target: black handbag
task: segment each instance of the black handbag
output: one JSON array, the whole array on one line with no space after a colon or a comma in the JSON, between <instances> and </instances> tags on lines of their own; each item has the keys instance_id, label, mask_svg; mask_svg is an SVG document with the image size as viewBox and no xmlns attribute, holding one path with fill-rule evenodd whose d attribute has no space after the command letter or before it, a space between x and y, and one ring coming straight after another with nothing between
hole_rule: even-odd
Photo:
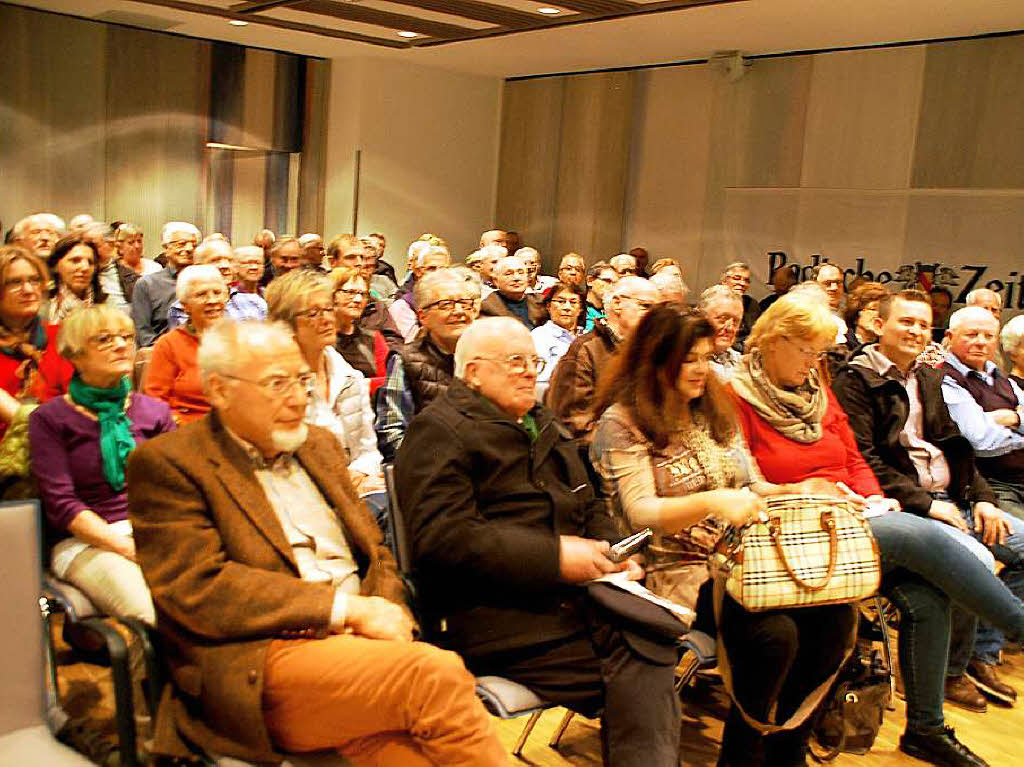
<instances>
[{"instance_id":1,"label":"black handbag","mask_svg":"<svg viewBox=\"0 0 1024 767\"><path fill-rule=\"evenodd\" d=\"M821 709L813 729L818 744L827 751L823 756L811 749L811 755L815 762L821 763L833 761L841 752L862 755L870 751L881 727L884 712L890 700L889 673L874 652L867 663L855 654L845 666L830 696Z\"/></svg>"}]
</instances>

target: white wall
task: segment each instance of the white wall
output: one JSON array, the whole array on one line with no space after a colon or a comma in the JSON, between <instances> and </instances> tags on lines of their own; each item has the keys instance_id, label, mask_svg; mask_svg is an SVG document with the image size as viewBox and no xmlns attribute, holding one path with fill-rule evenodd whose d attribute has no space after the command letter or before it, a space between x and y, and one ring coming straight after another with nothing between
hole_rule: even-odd
<instances>
[{"instance_id":1,"label":"white wall","mask_svg":"<svg viewBox=\"0 0 1024 767\"><path fill-rule=\"evenodd\" d=\"M503 80L496 78L462 74L376 59L333 59L327 132L326 238L351 230L353 213L353 176L355 151L362 151L359 190L358 233L381 232L388 238L388 259L402 272L407 244L426 231L446 238L455 259L460 260L475 248L480 233L493 225Z\"/></svg>"}]
</instances>

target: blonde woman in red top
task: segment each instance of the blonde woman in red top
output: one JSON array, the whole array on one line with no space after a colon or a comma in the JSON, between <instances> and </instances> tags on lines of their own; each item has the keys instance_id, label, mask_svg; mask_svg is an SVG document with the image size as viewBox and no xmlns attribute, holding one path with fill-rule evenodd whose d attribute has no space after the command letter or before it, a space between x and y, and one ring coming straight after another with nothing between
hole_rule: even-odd
<instances>
[{"instance_id":1,"label":"blonde woman in red top","mask_svg":"<svg viewBox=\"0 0 1024 767\"><path fill-rule=\"evenodd\" d=\"M952 729L944 726L943 711L944 683L949 643L951 599L1013 636L1024 635L1024 606L975 555L923 518L900 511L894 501L883 499L877 479L859 452L846 415L825 380L824 356L834 340L834 321L826 305L806 296L787 295L772 304L756 322L729 384L749 450L765 481L782 484L827 479L837 496L852 492L863 502L879 547L883 568L882 592L901 610L899 653L907 700L907 727L899 745L902 751L933 764L957 767L977 767L986 763L957 740Z\"/></svg>"}]
</instances>

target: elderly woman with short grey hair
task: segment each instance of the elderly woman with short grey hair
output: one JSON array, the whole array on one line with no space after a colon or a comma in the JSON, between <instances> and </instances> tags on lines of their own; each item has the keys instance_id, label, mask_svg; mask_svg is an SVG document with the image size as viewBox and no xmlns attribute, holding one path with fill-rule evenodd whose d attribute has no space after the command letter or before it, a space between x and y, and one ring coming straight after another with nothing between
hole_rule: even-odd
<instances>
[{"instance_id":1,"label":"elderly woman with short grey hair","mask_svg":"<svg viewBox=\"0 0 1024 767\"><path fill-rule=\"evenodd\" d=\"M172 329L157 340L143 385L143 392L166 402L171 408L178 423L185 423L195 420L209 412L210 404L203 387L197 360L198 348L203 332L222 317L228 296L228 288L221 273L214 265L190 265L180 272L176 287L176 294L188 317L187 324Z\"/></svg>"},{"instance_id":2,"label":"elderly woman with short grey hair","mask_svg":"<svg viewBox=\"0 0 1024 767\"><path fill-rule=\"evenodd\" d=\"M58 334L58 350L76 368L67 393L37 408L28 419L32 469L36 477L49 531L56 544L51 553L51 568L57 576L78 586L104 613L139 619L152 626L155 621L152 601L141 572L135 561L135 549L127 509L124 463L136 445L174 428L173 416L165 403L144 395L132 393L129 379L135 355L135 331L131 319L112 306L96 306L74 310L65 320Z\"/></svg>"},{"instance_id":3,"label":"elderly woman with short grey hair","mask_svg":"<svg viewBox=\"0 0 1024 767\"><path fill-rule=\"evenodd\" d=\"M335 298L335 282L330 276L314 270L303 269L292 271L276 279L268 286L266 294L270 318L290 325L303 356L315 376L305 418L307 423L323 427L332 432L349 457L349 477L356 490L374 514L385 536L389 537L385 517L387 502L383 477L383 460L377 446L368 383L362 374L351 366L334 347L337 333ZM364 290L365 282L356 270L352 270Z\"/></svg>"}]
</instances>

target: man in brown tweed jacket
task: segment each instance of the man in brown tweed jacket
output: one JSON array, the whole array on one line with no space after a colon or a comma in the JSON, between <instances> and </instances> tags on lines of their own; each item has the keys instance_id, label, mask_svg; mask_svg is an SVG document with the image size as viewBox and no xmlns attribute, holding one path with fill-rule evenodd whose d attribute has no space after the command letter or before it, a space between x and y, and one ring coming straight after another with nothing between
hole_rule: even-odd
<instances>
[{"instance_id":1,"label":"man in brown tweed jacket","mask_svg":"<svg viewBox=\"0 0 1024 767\"><path fill-rule=\"evenodd\" d=\"M199 354L205 389L214 408L209 416L135 450L128 464L128 496L139 562L151 588L172 677L157 714L155 751L184 757L191 746L210 754L263 762L281 759L281 751L298 752L334 748L360 764L481 766L507 763L490 720L474 695L474 680L456 655L412 639L415 628L404 603L405 591L378 528L348 481L345 458L333 434L303 422L313 378L289 330L280 325L226 322L205 332Z\"/></svg>"}]
</instances>

